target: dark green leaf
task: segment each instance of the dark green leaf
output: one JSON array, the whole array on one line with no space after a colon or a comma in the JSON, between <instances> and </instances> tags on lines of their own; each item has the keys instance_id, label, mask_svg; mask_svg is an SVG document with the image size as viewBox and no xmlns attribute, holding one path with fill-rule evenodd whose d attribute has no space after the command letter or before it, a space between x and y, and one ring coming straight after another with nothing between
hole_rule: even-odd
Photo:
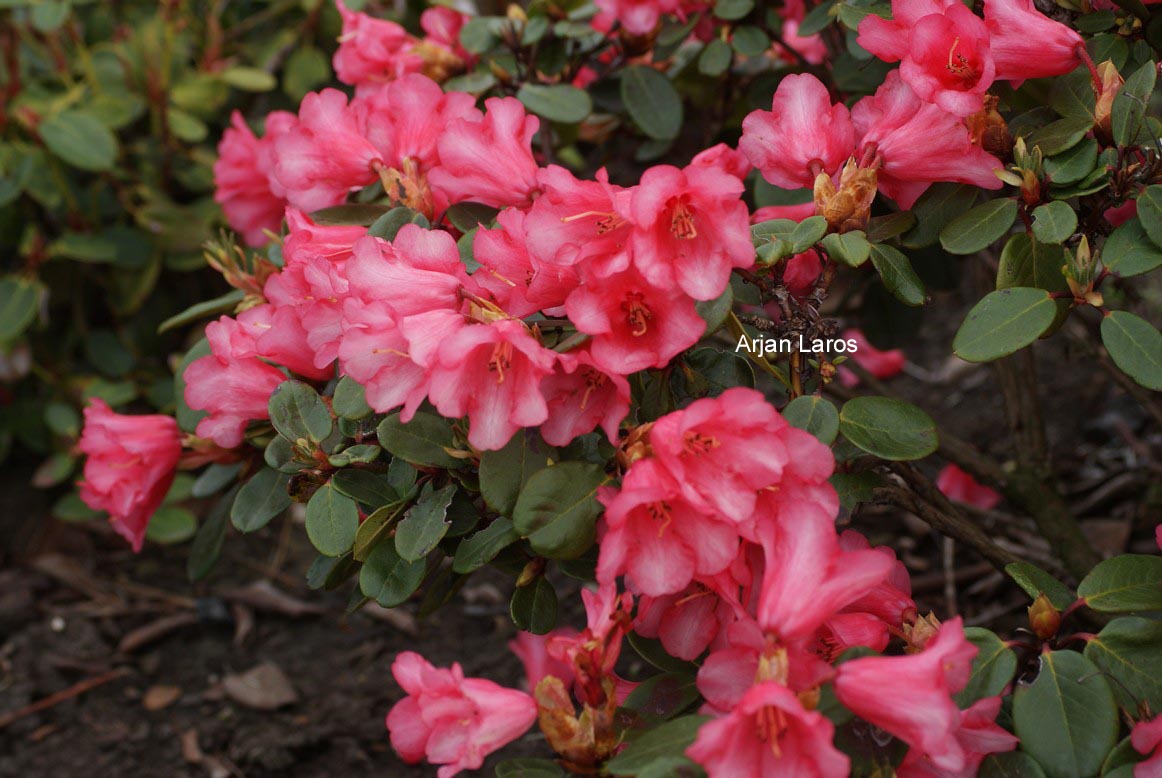
<instances>
[{"instance_id":1,"label":"dark green leaf","mask_svg":"<svg viewBox=\"0 0 1162 778\"><path fill-rule=\"evenodd\" d=\"M632 742L606 765L606 772L616 776L631 776L638 775L659 762L664 762L666 766L675 769L690 762L684 755L685 750L693 743L699 728L710 718L703 716L692 715L678 718L649 730Z\"/></svg>"},{"instance_id":2,"label":"dark green leaf","mask_svg":"<svg viewBox=\"0 0 1162 778\"><path fill-rule=\"evenodd\" d=\"M1162 622L1138 617L1123 617L1115 619L1105 626L1097 636L1089 641L1084 650L1085 656L1116 681L1111 686L1122 707L1131 711L1137 710L1140 702L1147 702L1152 710L1162 710Z\"/></svg>"},{"instance_id":3,"label":"dark green leaf","mask_svg":"<svg viewBox=\"0 0 1162 778\"><path fill-rule=\"evenodd\" d=\"M635 688L622 703L621 707L637 712L646 721L667 720L687 709L700 698L696 683L695 673L689 672L680 673L664 673L652 676Z\"/></svg>"},{"instance_id":4,"label":"dark green leaf","mask_svg":"<svg viewBox=\"0 0 1162 778\"><path fill-rule=\"evenodd\" d=\"M509 759L497 765L495 773L496 778L565 778L565 774L555 761L547 759L525 758Z\"/></svg>"},{"instance_id":5,"label":"dark green leaf","mask_svg":"<svg viewBox=\"0 0 1162 778\"><path fill-rule=\"evenodd\" d=\"M1056 302L1041 288L1015 287L991 292L972 309L954 338L953 347L955 355L969 362L986 362L1008 355L1032 343L1052 324L1057 314Z\"/></svg>"},{"instance_id":6,"label":"dark green leaf","mask_svg":"<svg viewBox=\"0 0 1162 778\"><path fill-rule=\"evenodd\" d=\"M942 230L956 217L970 210L974 204L980 192L978 188L971 185L945 182L935 184L926 191L911 209L916 218L916 226L904 235L900 244L907 248L923 248L936 243Z\"/></svg>"},{"instance_id":7,"label":"dark green leaf","mask_svg":"<svg viewBox=\"0 0 1162 778\"><path fill-rule=\"evenodd\" d=\"M365 560L370 551L383 539L387 536L395 525L395 521L405 507L405 503L393 503L382 507L374 511L364 519L358 528L353 546L353 555L354 559L361 562Z\"/></svg>"},{"instance_id":8,"label":"dark green leaf","mask_svg":"<svg viewBox=\"0 0 1162 778\"><path fill-rule=\"evenodd\" d=\"M360 420L372 415L373 411L366 401L364 387L345 374L339 380L335 388L332 400L332 408L337 415L352 420Z\"/></svg>"},{"instance_id":9,"label":"dark green leaf","mask_svg":"<svg viewBox=\"0 0 1162 778\"><path fill-rule=\"evenodd\" d=\"M253 532L265 526L274 518L290 507L291 499L287 489L290 477L268 467L264 467L246 482L239 491L231 509L230 515L233 525L243 533Z\"/></svg>"},{"instance_id":10,"label":"dark green leaf","mask_svg":"<svg viewBox=\"0 0 1162 778\"><path fill-rule=\"evenodd\" d=\"M853 231L842 234L834 233L825 235L821 242L823 248L830 257L852 267L857 267L866 262L870 255L871 245L862 231Z\"/></svg>"},{"instance_id":11,"label":"dark green leaf","mask_svg":"<svg viewBox=\"0 0 1162 778\"><path fill-rule=\"evenodd\" d=\"M233 290L221 296L194 305L182 312L163 321L158 327L157 332L162 333L179 327L183 327L200 319L234 311L245 296L243 290Z\"/></svg>"},{"instance_id":12,"label":"dark green leaf","mask_svg":"<svg viewBox=\"0 0 1162 778\"><path fill-rule=\"evenodd\" d=\"M370 444L357 444L348 447L328 457L328 462L332 467L344 468L354 464L369 464L375 461L383 451L378 445Z\"/></svg>"},{"instance_id":13,"label":"dark green leaf","mask_svg":"<svg viewBox=\"0 0 1162 778\"><path fill-rule=\"evenodd\" d=\"M282 436L292 443L303 445L308 440L317 444L327 438L332 432L333 424L331 413L313 388L302 382L292 380L281 383L271 396L268 406L271 423Z\"/></svg>"},{"instance_id":14,"label":"dark green leaf","mask_svg":"<svg viewBox=\"0 0 1162 778\"><path fill-rule=\"evenodd\" d=\"M718 0L714 5L713 14L720 19L730 21L736 21L741 19L748 15L754 7L754 0Z\"/></svg>"},{"instance_id":15,"label":"dark green leaf","mask_svg":"<svg viewBox=\"0 0 1162 778\"><path fill-rule=\"evenodd\" d=\"M826 445L830 445L835 439L839 430L839 414L831 402L819 396L807 395L793 399L782 411L782 415L791 425L809 432Z\"/></svg>"},{"instance_id":16,"label":"dark green leaf","mask_svg":"<svg viewBox=\"0 0 1162 778\"><path fill-rule=\"evenodd\" d=\"M348 203L318 210L311 213L310 217L316 224L328 226L369 226L390 210L384 205L368 203Z\"/></svg>"},{"instance_id":17,"label":"dark green leaf","mask_svg":"<svg viewBox=\"0 0 1162 778\"><path fill-rule=\"evenodd\" d=\"M512 521L502 517L494 520L489 526L460 542L453 560L453 571L457 573L470 573L488 563L502 550L520 539L520 535L513 527Z\"/></svg>"},{"instance_id":18,"label":"dark green leaf","mask_svg":"<svg viewBox=\"0 0 1162 778\"><path fill-rule=\"evenodd\" d=\"M404 560L398 555L394 543L385 541L375 546L367 557L359 574L360 591L383 607L388 608L396 607L406 601L418 588L426 573L426 565L423 560L411 562Z\"/></svg>"},{"instance_id":19,"label":"dark green leaf","mask_svg":"<svg viewBox=\"0 0 1162 778\"><path fill-rule=\"evenodd\" d=\"M513 526L522 537L527 537L535 552L549 558L574 558L586 551L594 542L595 522L601 508L596 498L597 488L609 480L600 465L575 462L567 462L543 469L533 474L521 491L513 511Z\"/></svg>"},{"instance_id":20,"label":"dark green leaf","mask_svg":"<svg viewBox=\"0 0 1162 778\"><path fill-rule=\"evenodd\" d=\"M660 140L669 140L677 137L682 125L683 113L682 101L670 80L663 74L652 68L641 65L632 65L622 72L620 90L622 101L635 124L649 137Z\"/></svg>"},{"instance_id":21,"label":"dark green leaf","mask_svg":"<svg viewBox=\"0 0 1162 778\"><path fill-rule=\"evenodd\" d=\"M1025 139L1028 146L1035 146L1039 148L1043 156L1054 156L1071 148L1082 140L1092 128L1093 122L1091 117L1078 116L1062 118L1034 131Z\"/></svg>"},{"instance_id":22,"label":"dark green leaf","mask_svg":"<svg viewBox=\"0 0 1162 778\"><path fill-rule=\"evenodd\" d=\"M396 550L405 561L416 561L424 558L432 551L447 532L451 524L447 520L448 508L456 491L456 485L449 485L425 495L406 513L404 518L397 526L395 538Z\"/></svg>"},{"instance_id":23,"label":"dark green leaf","mask_svg":"<svg viewBox=\"0 0 1162 778\"><path fill-rule=\"evenodd\" d=\"M1162 610L1162 556L1130 554L1124 554L1100 562L1078 585L1078 595L1086 600L1086 604L1092 609L1105 612L1127 612L1147 610Z\"/></svg>"},{"instance_id":24,"label":"dark green leaf","mask_svg":"<svg viewBox=\"0 0 1162 778\"><path fill-rule=\"evenodd\" d=\"M192 512L183 508L172 506L161 506L151 517L147 526L146 533L147 540L164 545L176 544L188 540L195 535L198 527L197 519Z\"/></svg>"},{"instance_id":25,"label":"dark green leaf","mask_svg":"<svg viewBox=\"0 0 1162 778\"><path fill-rule=\"evenodd\" d=\"M716 38L707 44L700 54L698 60L698 70L701 74L715 78L725 72L730 66L733 56L733 52L729 44L720 39Z\"/></svg>"},{"instance_id":26,"label":"dark green leaf","mask_svg":"<svg viewBox=\"0 0 1162 778\"><path fill-rule=\"evenodd\" d=\"M856 397L844 404L839 415L839 428L846 439L859 448L883 459L898 461L919 459L935 451L938 444L936 428L932 419L915 405L896 399L883 397Z\"/></svg>"},{"instance_id":27,"label":"dark green leaf","mask_svg":"<svg viewBox=\"0 0 1162 778\"><path fill-rule=\"evenodd\" d=\"M41 299L47 292L45 286L38 281L12 275L0 278L0 344L16 339L36 318Z\"/></svg>"},{"instance_id":28,"label":"dark green leaf","mask_svg":"<svg viewBox=\"0 0 1162 778\"><path fill-rule=\"evenodd\" d=\"M1017 670L1017 655L994 633L981 627L966 627L965 632L966 639L978 648L978 653L972 663L971 675L965 688L954 696L959 707L964 709L981 699L998 695L1013 679Z\"/></svg>"},{"instance_id":29,"label":"dark green leaf","mask_svg":"<svg viewBox=\"0 0 1162 778\"><path fill-rule=\"evenodd\" d=\"M1145 188L1139 195L1137 199L1137 215L1145 232L1156 247L1162 249L1162 185L1153 185Z\"/></svg>"},{"instance_id":30,"label":"dark green leaf","mask_svg":"<svg viewBox=\"0 0 1162 778\"><path fill-rule=\"evenodd\" d=\"M426 217L408 208L401 205L384 212L372 221L368 229L368 234L385 240L392 241L403 227L409 224L417 224L425 228L429 226Z\"/></svg>"},{"instance_id":31,"label":"dark green leaf","mask_svg":"<svg viewBox=\"0 0 1162 778\"><path fill-rule=\"evenodd\" d=\"M587 92L568 84L543 85L537 84L523 84L517 92L516 96L529 111L552 121L573 124L580 122L590 115L593 109L592 102Z\"/></svg>"},{"instance_id":32,"label":"dark green leaf","mask_svg":"<svg viewBox=\"0 0 1162 778\"><path fill-rule=\"evenodd\" d=\"M720 296L712 300L695 302L695 308L699 315L707 324L705 335L712 334L722 327L733 307L734 300L733 289L728 285Z\"/></svg>"},{"instance_id":33,"label":"dark green leaf","mask_svg":"<svg viewBox=\"0 0 1162 778\"><path fill-rule=\"evenodd\" d=\"M510 615L514 624L520 629L539 635L547 634L556 626L557 618L558 600L554 587L544 576L537 578L534 583L516 588L510 603Z\"/></svg>"},{"instance_id":34,"label":"dark green leaf","mask_svg":"<svg viewBox=\"0 0 1162 778\"><path fill-rule=\"evenodd\" d=\"M1044 161L1044 170L1053 185L1058 186L1072 184L1082 181L1094 170L1098 156L1098 145L1095 140L1087 138L1069 150Z\"/></svg>"},{"instance_id":35,"label":"dark green leaf","mask_svg":"<svg viewBox=\"0 0 1162 778\"><path fill-rule=\"evenodd\" d=\"M1100 328L1102 340L1115 364L1139 384L1154 391L1162 391L1162 334L1149 323L1139 317L1124 311L1113 311L1104 317Z\"/></svg>"},{"instance_id":36,"label":"dark green leaf","mask_svg":"<svg viewBox=\"0 0 1162 778\"><path fill-rule=\"evenodd\" d=\"M1011 751L1005 753L991 754L982 762L978 778L1046 778L1045 773L1034 759L1027 754L1019 751Z\"/></svg>"},{"instance_id":37,"label":"dark green leaf","mask_svg":"<svg viewBox=\"0 0 1162 778\"><path fill-rule=\"evenodd\" d=\"M940 244L949 252L955 254L970 254L984 249L1007 233L1017 216L1018 206L1015 200L1007 198L1000 198L987 201L952 220L940 233Z\"/></svg>"},{"instance_id":38,"label":"dark green leaf","mask_svg":"<svg viewBox=\"0 0 1162 778\"><path fill-rule=\"evenodd\" d=\"M402 422L399 412L388 417L378 426L377 435L381 446L390 453L414 465L435 467L456 468L463 464L461 460L451 456L448 451L453 449L453 436L451 427L447 421L431 414L419 412L406 425Z\"/></svg>"},{"instance_id":39,"label":"dark green leaf","mask_svg":"<svg viewBox=\"0 0 1162 778\"><path fill-rule=\"evenodd\" d=\"M1118 713L1112 692L1106 679L1094 665L1079 653L1072 651L1052 651L1039 656L1040 670L1033 684L1018 686L1013 697L1013 719L1016 735L1020 738L1022 750L1036 760L1052 778L1093 776L1097 774L1105 757L1115 744L1118 730Z\"/></svg>"},{"instance_id":40,"label":"dark green leaf","mask_svg":"<svg viewBox=\"0 0 1162 778\"><path fill-rule=\"evenodd\" d=\"M881 243L903 234L912 228L916 223L916 216L910 211L899 211L875 217L869 219L865 232L870 243Z\"/></svg>"},{"instance_id":41,"label":"dark green leaf","mask_svg":"<svg viewBox=\"0 0 1162 778\"><path fill-rule=\"evenodd\" d=\"M836 473L828 480L836 491L842 507L846 510L853 510L859 503L870 501L874 495L874 489L885 484L883 479L871 470L855 473Z\"/></svg>"},{"instance_id":42,"label":"dark green leaf","mask_svg":"<svg viewBox=\"0 0 1162 778\"><path fill-rule=\"evenodd\" d=\"M1061 611L1067 608L1077 599L1076 594L1048 573L1027 562L1009 563L1005 568L1005 572L1034 600L1042 594L1046 595L1054 606Z\"/></svg>"},{"instance_id":43,"label":"dark green leaf","mask_svg":"<svg viewBox=\"0 0 1162 778\"><path fill-rule=\"evenodd\" d=\"M450 206L445 213L448 220L459 230L466 233L481 225L488 227L499 212L497 208L474 202L461 202Z\"/></svg>"},{"instance_id":44,"label":"dark green leaf","mask_svg":"<svg viewBox=\"0 0 1162 778\"><path fill-rule=\"evenodd\" d=\"M385 505L401 501L403 496L396 491L385 474L356 469L343 469L333 474L331 485L340 493L373 509L377 509Z\"/></svg>"},{"instance_id":45,"label":"dark green leaf","mask_svg":"<svg viewBox=\"0 0 1162 778\"><path fill-rule=\"evenodd\" d=\"M1124 223L1115 229L1106 240L1101 252L1101 259L1104 266L1119 276L1128 277L1149 272L1162 265L1162 249L1147 237L1141 222L1136 218Z\"/></svg>"},{"instance_id":46,"label":"dark green leaf","mask_svg":"<svg viewBox=\"0 0 1162 778\"><path fill-rule=\"evenodd\" d=\"M37 128L38 133L50 151L67 163L82 170L99 172L112 169L116 161L118 150L116 137L103 123L88 114L74 110L66 110L41 122Z\"/></svg>"},{"instance_id":47,"label":"dark green leaf","mask_svg":"<svg viewBox=\"0 0 1162 778\"><path fill-rule=\"evenodd\" d=\"M871 244L870 249L871 261L888 291L903 303L912 306L923 305L927 299L923 283L914 271L908 258L897 250L887 244Z\"/></svg>"},{"instance_id":48,"label":"dark green leaf","mask_svg":"<svg viewBox=\"0 0 1162 778\"><path fill-rule=\"evenodd\" d=\"M345 495L341 494L329 483L318 489L307 504L306 517L306 531L311 543L320 553L330 556L340 556L351 549L359 526L359 515L355 502Z\"/></svg>"},{"instance_id":49,"label":"dark green leaf","mask_svg":"<svg viewBox=\"0 0 1162 778\"><path fill-rule=\"evenodd\" d=\"M1076 212L1067 203L1060 201L1054 201L1035 208L1032 213L1033 220L1032 231L1037 240L1050 244L1059 244L1065 242L1076 230L1078 222Z\"/></svg>"},{"instance_id":50,"label":"dark green leaf","mask_svg":"<svg viewBox=\"0 0 1162 778\"><path fill-rule=\"evenodd\" d=\"M218 500L198 529L193 541L187 561L187 575L191 581L201 580L212 570L220 554L229 523L229 512L240 487L237 485Z\"/></svg>"},{"instance_id":51,"label":"dark green leaf","mask_svg":"<svg viewBox=\"0 0 1162 778\"><path fill-rule=\"evenodd\" d=\"M789 240L792 244L792 249L795 254L805 252L821 240L827 232L828 226L824 216L811 216L799 222L789 235Z\"/></svg>"},{"instance_id":52,"label":"dark green leaf","mask_svg":"<svg viewBox=\"0 0 1162 778\"><path fill-rule=\"evenodd\" d=\"M532 475L560 457L557 450L545 443L535 429L527 429L517 432L502 450L482 452L479 470L481 493L489 507L503 515L511 517L519 493Z\"/></svg>"},{"instance_id":53,"label":"dark green leaf","mask_svg":"<svg viewBox=\"0 0 1162 778\"><path fill-rule=\"evenodd\" d=\"M771 44L769 36L759 27L752 25L743 25L734 28L731 37L731 47L739 54L746 57L755 57L769 49Z\"/></svg>"},{"instance_id":54,"label":"dark green leaf","mask_svg":"<svg viewBox=\"0 0 1162 778\"><path fill-rule=\"evenodd\" d=\"M1111 129L1114 140L1118 145L1127 146L1134 144L1143 128L1147 105L1155 87L1156 77L1156 62L1148 61L1127 78L1122 88L1115 98L1111 110Z\"/></svg>"}]
</instances>

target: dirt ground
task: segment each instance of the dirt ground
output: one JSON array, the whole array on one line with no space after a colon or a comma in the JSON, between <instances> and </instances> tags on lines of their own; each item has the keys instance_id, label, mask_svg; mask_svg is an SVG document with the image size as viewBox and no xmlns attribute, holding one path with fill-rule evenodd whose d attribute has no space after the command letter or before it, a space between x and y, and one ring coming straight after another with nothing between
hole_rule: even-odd
<instances>
[{"instance_id":1,"label":"dirt ground","mask_svg":"<svg viewBox=\"0 0 1162 778\"><path fill-rule=\"evenodd\" d=\"M207 581L191 585L185 577L186 546L167 548L149 544L136 556L104 528L61 524L45 518L53 496L28 489L26 472L7 472L0 493L0 750L0 776L214 776L428 776L434 769L403 766L390 748L382 719L400 693L390 677L391 660L402 649L418 650L438 665L460 660L466 672L511 685L520 684L521 668L504 644L511 635L504 579L485 575L473 580L449 605L422 623L414 620L412 605L390 614L365 610L346 615L347 590L325 593L308 591L303 575L312 558L302 528L279 521L253 536L229 536L223 562ZM1129 550L1150 553L1160 497L1148 490L1159 481L1162 433L1138 404L1064 335L1037 346L1044 412L1063 493L1105 554ZM877 543L892 543L912 570L920 609L963 613L967 622L1002 629L1019 625L1027 599L1013 585L965 549L949 548L916 519L870 507L846 519ZM1001 400L987 368L963 366L946 356L959 318L951 312L908 327L901 343L909 356L909 371L890 386L925 407L943 425L1003 461L1009 454ZM1004 503L991 518L1008 528L996 535L1032 562L1042 562L1046 550L1029 534L1029 524ZM534 731L505 755L547 755ZM962 309L966 294L938 293L936 300ZM561 603L576 602L575 592L561 590ZM259 679L244 674L265 663Z\"/></svg>"}]
</instances>

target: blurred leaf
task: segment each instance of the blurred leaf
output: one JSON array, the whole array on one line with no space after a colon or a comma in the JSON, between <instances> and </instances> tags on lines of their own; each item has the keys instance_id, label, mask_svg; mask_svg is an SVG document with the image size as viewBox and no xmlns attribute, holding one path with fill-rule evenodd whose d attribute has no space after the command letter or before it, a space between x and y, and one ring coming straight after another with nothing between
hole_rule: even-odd
<instances>
[{"instance_id":1,"label":"blurred leaf","mask_svg":"<svg viewBox=\"0 0 1162 778\"><path fill-rule=\"evenodd\" d=\"M649 137L660 140L668 140L677 137L682 125L683 111L681 98L668 78L653 68L641 65L632 65L622 72L620 89L623 104L636 125Z\"/></svg>"},{"instance_id":2,"label":"blurred leaf","mask_svg":"<svg viewBox=\"0 0 1162 778\"><path fill-rule=\"evenodd\" d=\"M510 616L516 628L539 635L543 635L551 631L557 624L558 599L553 585L541 575L531 584L516 588L510 602Z\"/></svg>"},{"instance_id":3,"label":"blurred leaf","mask_svg":"<svg viewBox=\"0 0 1162 778\"><path fill-rule=\"evenodd\" d=\"M711 77L716 77L725 72L730 66L733 56L731 46L721 39L716 38L705 45L698 58L698 70L701 74Z\"/></svg>"},{"instance_id":4,"label":"blurred leaf","mask_svg":"<svg viewBox=\"0 0 1162 778\"><path fill-rule=\"evenodd\" d=\"M149 541L164 545L170 545L184 542L192 538L196 534L198 527L197 519L193 513L183 508L170 506L163 506L158 509L150 519L146 529L146 537Z\"/></svg>"},{"instance_id":5,"label":"blurred leaf","mask_svg":"<svg viewBox=\"0 0 1162 778\"><path fill-rule=\"evenodd\" d=\"M265 92L274 89L277 85L277 81L273 75L259 68L244 66L233 66L221 72L219 76L224 82L240 90L252 92Z\"/></svg>"},{"instance_id":6,"label":"blurred leaf","mask_svg":"<svg viewBox=\"0 0 1162 778\"><path fill-rule=\"evenodd\" d=\"M47 293L46 287L38 281L14 275L0 277L0 343L11 341L21 335L36 318L42 296Z\"/></svg>"},{"instance_id":7,"label":"blurred leaf","mask_svg":"<svg viewBox=\"0 0 1162 778\"><path fill-rule=\"evenodd\" d=\"M82 170L99 172L113 169L118 153L118 144L112 132L98 120L87 114L74 110L66 110L41 122L36 130L51 152L69 164Z\"/></svg>"},{"instance_id":8,"label":"blurred leaf","mask_svg":"<svg viewBox=\"0 0 1162 778\"><path fill-rule=\"evenodd\" d=\"M699 728L710 719L706 716L693 715L677 718L649 730L631 742L611 760L606 764L606 772L616 776L629 776L640 775L648 769L658 769L657 765L661 762L666 770L674 771L682 766L694 764L683 754L696 738Z\"/></svg>"},{"instance_id":9,"label":"blurred leaf","mask_svg":"<svg viewBox=\"0 0 1162 778\"><path fill-rule=\"evenodd\" d=\"M574 124L584 120L593 110L592 102L587 92L568 84L545 85L533 84L523 84L516 93L516 97L530 112L552 121Z\"/></svg>"},{"instance_id":10,"label":"blurred leaf","mask_svg":"<svg viewBox=\"0 0 1162 778\"><path fill-rule=\"evenodd\" d=\"M300 101L309 92L326 83L331 78L331 68L330 63L322 51L311 45L297 47L287 60L283 74L283 90L293 101Z\"/></svg>"},{"instance_id":11,"label":"blurred leaf","mask_svg":"<svg viewBox=\"0 0 1162 778\"><path fill-rule=\"evenodd\" d=\"M830 445L838 435L839 427L839 413L830 401L818 396L809 395L795 398L782 411L783 417L793 426L809 432L826 445Z\"/></svg>"}]
</instances>

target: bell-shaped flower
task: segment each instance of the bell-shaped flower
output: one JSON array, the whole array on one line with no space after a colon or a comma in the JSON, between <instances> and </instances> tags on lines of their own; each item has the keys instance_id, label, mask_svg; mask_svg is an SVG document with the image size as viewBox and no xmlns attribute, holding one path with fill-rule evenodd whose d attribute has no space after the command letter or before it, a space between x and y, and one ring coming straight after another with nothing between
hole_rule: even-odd
<instances>
[{"instance_id":1,"label":"bell-shaped flower","mask_svg":"<svg viewBox=\"0 0 1162 778\"><path fill-rule=\"evenodd\" d=\"M984 0L984 21L990 33L990 46L998 79L1020 82L1026 79L1051 77L1069 73L1082 63L1077 47L1085 45L1081 36L1069 26L1051 19L1036 9L1032 0Z\"/></svg>"},{"instance_id":2,"label":"bell-shaped flower","mask_svg":"<svg viewBox=\"0 0 1162 778\"><path fill-rule=\"evenodd\" d=\"M553 373L542 380L541 390L549 410L548 419L541 425L541 433L546 442L555 446L565 446L578 437L600 427L612 443L617 441L620 423L628 415L631 391L628 382L623 376L603 370L596 364L586 347L558 355L558 361Z\"/></svg>"},{"instance_id":3,"label":"bell-shaped flower","mask_svg":"<svg viewBox=\"0 0 1162 778\"><path fill-rule=\"evenodd\" d=\"M482 119L462 118L451 121L438 139L440 164L428 175L429 182L444 195L449 203L472 201L499 208L512 205L524 207L531 203L537 190L537 165L532 155L531 141L539 126L538 118L527 114L522 104L515 98L490 98L485 101L486 111Z\"/></svg>"}]
</instances>

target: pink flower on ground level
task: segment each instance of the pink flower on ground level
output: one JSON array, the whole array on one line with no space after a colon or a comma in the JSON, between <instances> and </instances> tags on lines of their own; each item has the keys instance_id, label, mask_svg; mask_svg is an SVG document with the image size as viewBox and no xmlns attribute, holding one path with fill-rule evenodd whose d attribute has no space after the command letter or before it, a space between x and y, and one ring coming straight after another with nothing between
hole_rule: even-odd
<instances>
[{"instance_id":1,"label":"pink flower on ground level","mask_svg":"<svg viewBox=\"0 0 1162 778\"><path fill-rule=\"evenodd\" d=\"M969 678L972 660L979 650L965 638L961 618L956 618L943 623L939 631L917 655L870 657L854 659L839 666L834 684L835 693L843 705L862 718L906 742L917 752L915 759L924 759L936 769L953 773L966 769L970 756L956 736L963 717L951 695L963 689Z\"/></svg>"},{"instance_id":2,"label":"pink flower on ground level","mask_svg":"<svg viewBox=\"0 0 1162 778\"><path fill-rule=\"evenodd\" d=\"M817 712L805 709L796 694L772 680L753 686L728 715L703 724L694 743L686 750L686 754L705 768L709 778L738 778L756 776L793 776L807 778L840 778L849 774L849 758L836 750L832 742L834 728L830 721Z\"/></svg>"},{"instance_id":3,"label":"pink flower on ground level","mask_svg":"<svg viewBox=\"0 0 1162 778\"><path fill-rule=\"evenodd\" d=\"M1070 27L1049 18L1035 8L1032 0L984 0L984 19L990 34L990 47L998 79L1014 81L1062 75L1070 72L1082 62L1076 47L1085 45L1082 37Z\"/></svg>"},{"instance_id":4,"label":"pink flower on ground level","mask_svg":"<svg viewBox=\"0 0 1162 778\"><path fill-rule=\"evenodd\" d=\"M1162 714L1148 721L1140 721L1133 726L1131 733L1131 743L1136 751L1149 757L1134 766L1133 778L1162 778Z\"/></svg>"},{"instance_id":5,"label":"pink flower on ground level","mask_svg":"<svg viewBox=\"0 0 1162 778\"><path fill-rule=\"evenodd\" d=\"M852 340L857 344L855 350L851 352L850 359L878 379L890 378L902 372L907 358L901 349L880 350L868 341L861 331L854 329L847 329L841 333L841 338ZM839 370L839 378L842 386L853 387L859 385L859 378L852 371L841 366Z\"/></svg>"},{"instance_id":6,"label":"pink flower on ground level","mask_svg":"<svg viewBox=\"0 0 1162 778\"><path fill-rule=\"evenodd\" d=\"M281 111L273 111L265 119L265 135L260 139L255 136L239 112L235 111L231 117L231 127L226 129L218 146L219 159L214 162L215 199L221 206L231 228L241 233L248 246L259 247L269 242L265 231L278 232L286 205L285 191L274 178L274 147L277 139L290 130L297 121L295 115Z\"/></svg>"},{"instance_id":7,"label":"pink flower on ground level","mask_svg":"<svg viewBox=\"0 0 1162 778\"><path fill-rule=\"evenodd\" d=\"M79 484L81 498L91 509L108 512L113 528L131 544L135 552L140 551L149 520L161 503L172 484L181 452L181 435L173 417L158 415L125 415L114 413L102 399L92 398L84 411L84 425L78 447L87 457L84 467L84 479Z\"/></svg>"},{"instance_id":8,"label":"pink flower on ground level","mask_svg":"<svg viewBox=\"0 0 1162 778\"><path fill-rule=\"evenodd\" d=\"M415 763L424 760L441 766L437 772L438 778L450 778L463 770L475 770L481 767L486 756L523 735L536 720L537 706L534 698L520 691L503 687L489 680L465 677L458 662L450 668L435 668L417 653L406 651L398 654L392 666L393 677L408 695L393 706L385 719L392 745L406 762Z\"/></svg>"},{"instance_id":9,"label":"pink flower on ground level","mask_svg":"<svg viewBox=\"0 0 1162 778\"><path fill-rule=\"evenodd\" d=\"M936 485L943 494L951 500L987 510L995 507L1001 501L1001 495L992 489L979 483L970 475L954 464L950 463L942 469L937 478Z\"/></svg>"},{"instance_id":10,"label":"pink flower on ground level","mask_svg":"<svg viewBox=\"0 0 1162 778\"><path fill-rule=\"evenodd\" d=\"M728 286L732 268L750 267L754 262L754 250L748 231L748 209L739 197L745 189L740 179L713 166L693 165L683 169L660 164L647 170L634 190L631 201L633 232L633 261L648 282L656 286L677 285L695 300L713 300Z\"/></svg>"},{"instance_id":11,"label":"pink flower on ground level","mask_svg":"<svg viewBox=\"0 0 1162 778\"><path fill-rule=\"evenodd\" d=\"M801 74L784 77L774 94L771 111L754 111L745 118L739 148L770 184L789 189L813 187L816 173L812 168L814 162L826 173L834 174L854 152L855 133L848 110L842 103L833 105L826 87L813 75Z\"/></svg>"},{"instance_id":12,"label":"pink flower on ground level","mask_svg":"<svg viewBox=\"0 0 1162 778\"><path fill-rule=\"evenodd\" d=\"M1014 750L1019 742L1019 738L994 723L1002 703L1001 696L983 698L960 712L960 726L953 734L967 756L964 768L958 771L940 770L916 748L909 751L896 773L899 778L973 778L979 771L981 763L988 754L1005 752Z\"/></svg>"}]
</instances>

